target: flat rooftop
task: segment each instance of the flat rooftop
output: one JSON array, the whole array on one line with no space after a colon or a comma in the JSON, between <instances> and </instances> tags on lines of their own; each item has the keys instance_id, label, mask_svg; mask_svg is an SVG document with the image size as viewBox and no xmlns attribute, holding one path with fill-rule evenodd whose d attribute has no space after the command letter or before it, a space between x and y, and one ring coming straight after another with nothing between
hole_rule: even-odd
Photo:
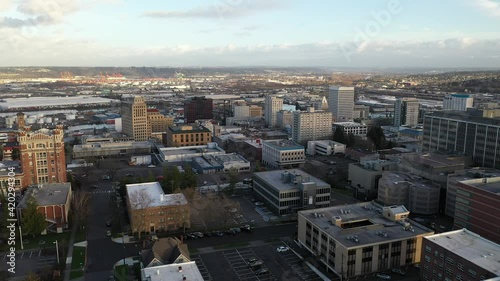
<instances>
[{"instance_id":1,"label":"flat rooftop","mask_svg":"<svg viewBox=\"0 0 500 281\"><path fill-rule=\"evenodd\" d=\"M347 248L355 247L356 248L366 244L387 243L394 241L408 239L418 235L429 234L433 234L433 231L411 220L407 220L411 225L412 231L408 230L404 230L400 223L384 217L382 211L382 206L370 201L362 203L301 211L299 211L299 215L303 216L313 224L327 233L336 240ZM335 217L340 218L343 224L354 225L351 227L345 228L335 225Z\"/></svg>"},{"instance_id":2,"label":"flat rooftop","mask_svg":"<svg viewBox=\"0 0 500 281\"><path fill-rule=\"evenodd\" d=\"M495 194L500 196L500 177L494 177L492 178L480 178L472 179L461 181L461 183L481 189Z\"/></svg>"},{"instance_id":3,"label":"flat rooftop","mask_svg":"<svg viewBox=\"0 0 500 281\"><path fill-rule=\"evenodd\" d=\"M182 281L184 276L189 281L202 281L204 280L194 260L189 262L181 263L177 263L159 266L143 268L141 273L147 278L144 280L157 281ZM179 267L182 267L182 272L179 272ZM148 276L151 279L147 279Z\"/></svg>"},{"instance_id":4,"label":"flat rooftop","mask_svg":"<svg viewBox=\"0 0 500 281\"><path fill-rule=\"evenodd\" d=\"M207 153L224 152L220 147L216 146L212 147L206 146L188 146L186 147L170 147L164 148L166 147L159 148L159 149L163 155L184 155L189 156L189 155L201 153L203 150L203 153Z\"/></svg>"},{"instance_id":5,"label":"flat rooftop","mask_svg":"<svg viewBox=\"0 0 500 281\"><path fill-rule=\"evenodd\" d=\"M302 182L315 182L319 186L330 186L327 183L299 169L288 169L286 170L278 170L262 172L257 172L253 174L254 177L258 177L266 182L278 190L283 191L293 189L299 189L292 182L288 182L284 183L282 179L282 174L287 171L288 173L302 176L303 179L307 179Z\"/></svg>"},{"instance_id":6,"label":"flat rooftop","mask_svg":"<svg viewBox=\"0 0 500 281\"><path fill-rule=\"evenodd\" d=\"M188 203L186 198L182 193L170 194L164 194L163 190L158 182L146 182L148 183L126 184L127 195L130 200L135 192L143 192L147 193L152 200L151 204L149 204L149 207L174 206L186 205Z\"/></svg>"},{"instance_id":7,"label":"flat rooftop","mask_svg":"<svg viewBox=\"0 0 500 281\"><path fill-rule=\"evenodd\" d=\"M38 186L30 187L25 194L19 204L19 207L25 208L28 200L32 195L36 200L39 206L60 205L66 204L71 187L71 183L52 183L50 184L42 184Z\"/></svg>"},{"instance_id":8,"label":"flat rooftop","mask_svg":"<svg viewBox=\"0 0 500 281\"><path fill-rule=\"evenodd\" d=\"M204 133L208 132L209 134L211 131L209 129L202 126L195 126L187 125L184 125L180 126L172 126L168 127L168 130L175 134L188 133Z\"/></svg>"},{"instance_id":9,"label":"flat rooftop","mask_svg":"<svg viewBox=\"0 0 500 281\"><path fill-rule=\"evenodd\" d=\"M466 229L452 231L428 236L424 238L429 240L438 245L450 251L476 265L485 269L499 276L500 276L500 245L484 238Z\"/></svg>"},{"instance_id":10,"label":"flat rooftop","mask_svg":"<svg viewBox=\"0 0 500 281\"><path fill-rule=\"evenodd\" d=\"M287 150L304 149L304 146L302 146L292 141L286 140L267 140L269 141L264 141L264 145L267 145L279 150Z\"/></svg>"},{"instance_id":11,"label":"flat rooftop","mask_svg":"<svg viewBox=\"0 0 500 281\"><path fill-rule=\"evenodd\" d=\"M221 169L224 167L211 155L206 155L202 157L202 156L192 158L192 161L195 161L198 165L204 169L209 169L211 168L218 169L216 168Z\"/></svg>"},{"instance_id":12,"label":"flat rooftop","mask_svg":"<svg viewBox=\"0 0 500 281\"><path fill-rule=\"evenodd\" d=\"M352 122L335 122L332 124L341 126L356 127L365 127L367 126L360 123Z\"/></svg>"}]
</instances>

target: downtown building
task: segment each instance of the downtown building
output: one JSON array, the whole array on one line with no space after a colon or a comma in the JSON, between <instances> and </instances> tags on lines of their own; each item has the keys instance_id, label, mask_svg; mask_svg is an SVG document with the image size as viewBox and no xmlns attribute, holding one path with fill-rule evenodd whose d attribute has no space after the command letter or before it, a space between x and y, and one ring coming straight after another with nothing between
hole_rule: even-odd
<instances>
[{"instance_id":1,"label":"downtown building","mask_svg":"<svg viewBox=\"0 0 500 281\"><path fill-rule=\"evenodd\" d=\"M329 96L328 101L329 111L332 112L334 121L337 122L345 122L353 120L354 102L354 87L346 87L330 86L329 91Z\"/></svg>"},{"instance_id":2,"label":"downtown building","mask_svg":"<svg viewBox=\"0 0 500 281\"><path fill-rule=\"evenodd\" d=\"M208 120L213 119L213 99L208 99L204 97L194 97L184 102L184 118L186 124L190 124L195 123L196 120Z\"/></svg>"},{"instance_id":3,"label":"downtown building","mask_svg":"<svg viewBox=\"0 0 500 281\"><path fill-rule=\"evenodd\" d=\"M275 96L269 95L265 97L265 121L267 126L270 127L275 127L278 125L277 120L277 112L283 109L283 99Z\"/></svg>"},{"instance_id":4,"label":"downtown building","mask_svg":"<svg viewBox=\"0 0 500 281\"><path fill-rule=\"evenodd\" d=\"M414 98L397 98L395 103L394 110L394 126L408 126L413 127L418 124L419 112L419 101Z\"/></svg>"},{"instance_id":5,"label":"downtown building","mask_svg":"<svg viewBox=\"0 0 500 281\"><path fill-rule=\"evenodd\" d=\"M147 141L151 135L148 123L147 105L143 97L136 96L132 99L128 99L122 102L121 108L122 122L122 132L127 135L132 137L136 141Z\"/></svg>"},{"instance_id":6,"label":"downtown building","mask_svg":"<svg viewBox=\"0 0 500 281\"><path fill-rule=\"evenodd\" d=\"M452 95L448 95L443 98L443 110L451 110L466 111L468 107L469 108L473 108L474 99L472 95L466 94L450 94Z\"/></svg>"},{"instance_id":7,"label":"downtown building","mask_svg":"<svg viewBox=\"0 0 500 281\"><path fill-rule=\"evenodd\" d=\"M403 206L395 206L383 207L373 202L366 202L354 204L302 211L298 212L298 240L301 245L317 258L329 269L333 271L343 279L349 278L413 264L420 262L423 236L433 235L433 231L413 221L408 219L409 211Z\"/></svg>"},{"instance_id":8,"label":"downtown building","mask_svg":"<svg viewBox=\"0 0 500 281\"><path fill-rule=\"evenodd\" d=\"M304 146L298 144L292 141L286 140L271 140L267 141L264 141L262 147L262 163L266 166L272 168L284 169L291 168L297 168L302 167L305 163L305 150Z\"/></svg>"},{"instance_id":9,"label":"downtown building","mask_svg":"<svg viewBox=\"0 0 500 281\"><path fill-rule=\"evenodd\" d=\"M435 280L452 281L456 280L461 281L497 280L500 275L500 246L495 242L488 240L473 232L467 229L460 229L424 237L422 245L422 254L420 268L420 280L427 281Z\"/></svg>"},{"instance_id":10,"label":"downtown building","mask_svg":"<svg viewBox=\"0 0 500 281\"><path fill-rule=\"evenodd\" d=\"M425 152L430 152L439 151L447 153L456 153L471 157L475 165L490 168L500 168L500 118L487 118L479 116L474 116L472 112L450 111L444 112L435 112L425 115L424 120L424 125L422 149Z\"/></svg>"},{"instance_id":11,"label":"downtown building","mask_svg":"<svg viewBox=\"0 0 500 281\"><path fill-rule=\"evenodd\" d=\"M308 108L308 111L294 111L293 113L292 136L292 140L298 143L304 144L308 141L322 140L327 139L331 139L332 135L332 113L327 111L315 111L314 108Z\"/></svg>"}]
</instances>

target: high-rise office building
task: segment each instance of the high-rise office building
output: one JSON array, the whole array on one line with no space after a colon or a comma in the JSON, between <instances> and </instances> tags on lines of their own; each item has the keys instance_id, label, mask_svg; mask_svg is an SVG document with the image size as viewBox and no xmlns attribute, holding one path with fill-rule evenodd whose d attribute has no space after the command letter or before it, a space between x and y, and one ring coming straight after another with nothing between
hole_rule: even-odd
<instances>
[{"instance_id":1,"label":"high-rise office building","mask_svg":"<svg viewBox=\"0 0 500 281\"><path fill-rule=\"evenodd\" d=\"M395 103L394 110L394 126L410 126L412 127L418 125L419 109L419 100L412 98L397 98Z\"/></svg>"},{"instance_id":2,"label":"high-rise office building","mask_svg":"<svg viewBox=\"0 0 500 281\"><path fill-rule=\"evenodd\" d=\"M440 151L445 152L455 152L472 157L474 163L478 166L493 168L500 168L500 119L496 118L487 118L474 116L468 112L454 111L446 111L442 112L434 112L430 114L426 114L424 118L424 124L422 150L426 152Z\"/></svg>"},{"instance_id":3,"label":"high-rise office building","mask_svg":"<svg viewBox=\"0 0 500 281\"><path fill-rule=\"evenodd\" d=\"M292 140L298 143L305 143L308 141L317 140L330 139L332 135L332 113L325 111L315 111L314 108L308 108L308 111L297 111L293 112L292 136Z\"/></svg>"},{"instance_id":4,"label":"high-rise office building","mask_svg":"<svg viewBox=\"0 0 500 281\"><path fill-rule=\"evenodd\" d=\"M443 98L443 109L446 110L453 110L466 111L468 107L469 108L473 108L473 101L474 101L472 96L468 94L450 94L452 95L448 95Z\"/></svg>"},{"instance_id":5,"label":"high-rise office building","mask_svg":"<svg viewBox=\"0 0 500 281\"><path fill-rule=\"evenodd\" d=\"M206 119L213 119L213 99L208 99L204 97L194 97L184 102L184 113L185 123L189 124L193 123L197 120Z\"/></svg>"},{"instance_id":6,"label":"high-rise office building","mask_svg":"<svg viewBox=\"0 0 500 281\"><path fill-rule=\"evenodd\" d=\"M18 138L20 150L20 155L21 163L25 179L25 183L30 184L59 183L67 182L66 175L66 167L64 145L64 135L62 126L58 126L47 133L40 131L34 131L20 130Z\"/></svg>"},{"instance_id":7,"label":"high-rise office building","mask_svg":"<svg viewBox=\"0 0 500 281\"><path fill-rule=\"evenodd\" d=\"M281 110L277 112L277 126L281 128L286 128L284 127L289 126L291 127L293 123L293 115L292 111L286 110Z\"/></svg>"},{"instance_id":8,"label":"high-rise office building","mask_svg":"<svg viewBox=\"0 0 500 281\"><path fill-rule=\"evenodd\" d=\"M128 99L122 102L121 110L122 118L122 132L127 135L133 137L135 141L145 141L149 139L151 132L149 129L148 122L147 106L144 97L136 96L132 99Z\"/></svg>"},{"instance_id":9,"label":"high-rise office building","mask_svg":"<svg viewBox=\"0 0 500 281\"><path fill-rule=\"evenodd\" d=\"M265 97L265 117L266 125L270 127L276 127L277 125L277 112L283 109L283 99L280 98L275 96L269 95Z\"/></svg>"},{"instance_id":10,"label":"high-rise office building","mask_svg":"<svg viewBox=\"0 0 500 281\"><path fill-rule=\"evenodd\" d=\"M331 86L329 89L329 97L328 101L329 111L332 112L334 121L337 122L341 122L352 121L353 117L354 103L354 87L345 87Z\"/></svg>"}]
</instances>

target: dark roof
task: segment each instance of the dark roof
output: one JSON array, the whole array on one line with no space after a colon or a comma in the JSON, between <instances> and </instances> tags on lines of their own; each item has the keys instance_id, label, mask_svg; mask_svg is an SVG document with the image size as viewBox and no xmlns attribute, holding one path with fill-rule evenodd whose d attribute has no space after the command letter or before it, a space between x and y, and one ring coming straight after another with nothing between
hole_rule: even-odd
<instances>
[{"instance_id":1,"label":"dark roof","mask_svg":"<svg viewBox=\"0 0 500 281\"><path fill-rule=\"evenodd\" d=\"M141 253L141 260L146 268L155 258L159 261L164 265L173 263L181 254L189 260L189 253L188 248L186 244L181 244L180 240L176 238L169 237L167 238L162 238L157 241L150 243Z\"/></svg>"}]
</instances>

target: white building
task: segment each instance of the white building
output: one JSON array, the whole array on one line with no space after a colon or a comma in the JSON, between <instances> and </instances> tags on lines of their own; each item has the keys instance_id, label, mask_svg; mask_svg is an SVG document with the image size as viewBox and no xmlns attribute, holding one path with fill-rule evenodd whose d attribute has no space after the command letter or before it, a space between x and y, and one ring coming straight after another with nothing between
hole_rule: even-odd
<instances>
[{"instance_id":1,"label":"white building","mask_svg":"<svg viewBox=\"0 0 500 281\"><path fill-rule=\"evenodd\" d=\"M177 147L166 147L158 146L159 153L158 156L161 161L166 162L176 162L191 161L195 157L213 155L213 156L225 154L225 151L216 144L218 143L209 143L206 145L195 146Z\"/></svg>"},{"instance_id":2,"label":"white building","mask_svg":"<svg viewBox=\"0 0 500 281\"><path fill-rule=\"evenodd\" d=\"M332 113L325 111L315 111L314 108L308 108L307 112L301 111L297 111L293 112L292 136L292 140L298 143L304 143L308 141L315 140L329 139L332 135Z\"/></svg>"},{"instance_id":3,"label":"white building","mask_svg":"<svg viewBox=\"0 0 500 281\"><path fill-rule=\"evenodd\" d=\"M159 266L148 267L141 269L142 281L186 281L190 280L195 281L202 281L204 280L197 266L195 261L188 261L190 262L168 264Z\"/></svg>"},{"instance_id":4,"label":"white building","mask_svg":"<svg viewBox=\"0 0 500 281\"><path fill-rule=\"evenodd\" d=\"M329 109L333 114L333 119L338 122L352 121L353 117L354 103L354 87L345 87L331 86L329 89L329 98L328 103Z\"/></svg>"},{"instance_id":5,"label":"white building","mask_svg":"<svg viewBox=\"0 0 500 281\"><path fill-rule=\"evenodd\" d=\"M395 103L394 110L394 126L410 126L412 127L418 125L419 109L419 101L414 98L397 98Z\"/></svg>"},{"instance_id":6,"label":"white building","mask_svg":"<svg viewBox=\"0 0 500 281\"><path fill-rule=\"evenodd\" d=\"M297 144L292 141L284 140L272 140L263 142L262 153L262 160L263 164L269 167L278 168L294 168L302 166L305 162L305 150L303 146Z\"/></svg>"},{"instance_id":7,"label":"white building","mask_svg":"<svg viewBox=\"0 0 500 281\"><path fill-rule=\"evenodd\" d=\"M319 140L317 141L308 141L307 146L307 154L310 155L317 155L315 154L324 155L330 155L338 153L345 153L345 151L346 145L341 143L330 140Z\"/></svg>"},{"instance_id":8,"label":"white building","mask_svg":"<svg viewBox=\"0 0 500 281\"><path fill-rule=\"evenodd\" d=\"M238 118L239 117L249 117L250 115L250 107L245 105L241 106L235 106L234 109L234 117Z\"/></svg>"},{"instance_id":9,"label":"white building","mask_svg":"<svg viewBox=\"0 0 500 281\"><path fill-rule=\"evenodd\" d=\"M280 98L275 96L268 95L265 99L265 117L266 125L270 127L276 127L277 125L277 112L283 109L283 99Z\"/></svg>"},{"instance_id":10,"label":"white building","mask_svg":"<svg viewBox=\"0 0 500 281\"><path fill-rule=\"evenodd\" d=\"M366 137L366 135L368 130L366 125L360 123L354 122L336 122L334 123L333 124L333 131L334 133L337 128L342 128L344 132L345 135L352 134L355 136Z\"/></svg>"},{"instance_id":11,"label":"white building","mask_svg":"<svg viewBox=\"0 0 500 281\"><path fill-rule=\"evenodd\" d=\"M472 109L474 100L472 95L466 94L450 94L452 95L448 95L443 98L443 110L453 110L466 111L468 107Z\"/></svg>"}]
</instances>

